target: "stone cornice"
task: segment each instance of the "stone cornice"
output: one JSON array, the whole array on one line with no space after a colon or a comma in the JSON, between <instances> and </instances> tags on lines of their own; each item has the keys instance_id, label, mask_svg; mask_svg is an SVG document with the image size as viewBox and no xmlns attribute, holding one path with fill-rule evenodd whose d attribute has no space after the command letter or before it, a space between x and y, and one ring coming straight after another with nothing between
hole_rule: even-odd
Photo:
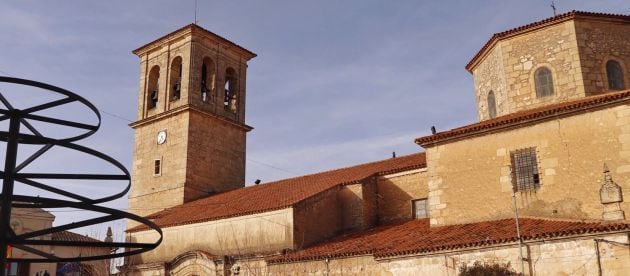
<instances>
[{"instance_id":1,"label":"stone cornice","mask_svg":"<svg viewBox=\"0 0 630 276\"><path fill-rule=\"evenodd\" d=\"M168 43L173 40L178 39L187 35L197 35L206 37L227 48L231 48L243 56L247 61L257 56L256 54L229 40L221 36L192 23L163 36L132 51L135 55L140 56L144 55L152 50L160 47L163 45Z\"/></svg>"},{"instance_id":2,"label":"stone cornice","mask_svg":"<svg viewBox=\"0 0 630 276\"><path fill-rule=\"evenodd\" d=\"M193 105L187 104L146 118L137 121L129 124L130 127L135 129L135 128L146 125L150 123L188 111L189 112L195 112L211 117L228 124L235 126L240 129L246 132L252 131L253 127L229 119L200 109Z\"/></svg>"}]
</instances>

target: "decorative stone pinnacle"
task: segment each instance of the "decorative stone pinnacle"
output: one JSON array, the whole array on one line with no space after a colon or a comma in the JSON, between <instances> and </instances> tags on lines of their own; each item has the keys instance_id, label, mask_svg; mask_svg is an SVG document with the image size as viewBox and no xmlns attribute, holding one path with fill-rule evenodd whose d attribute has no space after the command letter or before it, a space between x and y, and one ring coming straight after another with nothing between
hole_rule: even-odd
<instances>
[{"instance_id":1,"label":"decorative stone pinnacle","mask_svg":"<svg viewBox=\"0 0 630 276\"><path fill-rule=\"evenodd\" d=\"M606 163L604 163L603 174L604 172L604 185L615 185L612 179L612 176L610 175L610 171Z\"/></svg>"},{"instance_id":2,"label":"decorative stone pinnacle","mask_svg":"<svg viewBox=\"0 0 630 276\"><path fill-rule=\"evenodd\" d=\"M108 242L113 242L113 235L111 227L108 227L105 240L103 241Z\"/></svg>"},{"instance_id":3,"label":"decorative stone pinnacle","mask_svg":"<svg viewBox=\"0 0 630 276\"><path fill-rule=\"evenodd\" d=\"M601 203L603 204L621 202L623 201L622 192L621 187L616 184L613 180L607 165L604 163L604 182L601 186L600 191L600 195Z\"/></svg>"}]
</instances>

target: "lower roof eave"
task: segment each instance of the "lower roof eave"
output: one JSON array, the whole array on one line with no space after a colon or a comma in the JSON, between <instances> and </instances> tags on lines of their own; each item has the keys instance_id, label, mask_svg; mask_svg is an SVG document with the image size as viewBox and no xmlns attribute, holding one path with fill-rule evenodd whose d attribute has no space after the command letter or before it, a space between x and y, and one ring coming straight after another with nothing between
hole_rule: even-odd
<instances>
[{"instance_id":1,"label":"lower roof eave","mask_svg":"<svg viewBox=\"0 0 630 276\"><path fill-rule=\"evenodd\" d=\"M562 117L570 117L576 115L605 109L611 106L615 106L630 103L630 97L624 97L624 98L613 100L607 102L592 104L594 105L580 107L570 110L553 112L553 113L536 116L523 116L524 118L515 122L503 123L490 127L477 129L473 129L457 134L452 134L444 137L440 137L433 139L429 138L435 135L440 136L446 133L455 131L489 121L489 120L483 121L466 126L423 137L417 138L414 142L418 145L426 149L432 147L463 140L473 137L478 137L487 135L516 129L558 119ZM624 90L625 93L630 92L630 90ZM530 111L528 109L522 112ZM502 119L498 117L494 119ZM509 116L509 114L504 116Z\"/></svg>"},{"instance_id":2,"label":"lower roof eave","mask_svg":"<svg viewBox=\"0 0 630 276\"><path fill-rule=\"evenodd\" d=\"M282 260L277 260L279 261L274 260L268 261L270 260L264 260L270 265L279 265L295 263L299 263L317 261L325 261L326 259L331 260L337 260L354 258L361 257L372 257L376 258L374 253L360 253L358 254L349 254L337 256L315 256L307 258L302 258Z\"/></svg>"},{"instance_id":3,"label":"lower roof eave","mask_svg":"<svg viewBox=\"0 0 630 276\"><path fill-rule=\"evenodd\" d=\"M405 259L419 257L427 257L436 256L454 253L462 253L474 251L509 248L520 245L517 240L512 242L492 244L487 246L479 246L465 247L454 249L440 250L423 253L411 253L407 254L403 253L379 254L374 254L374 259L377 261L388 261L398 259ZM526 240L522 241L522 245L530 245L541 244L566 240L570 240L578 238L581 239L585 239L610 235L621 234L630 234L630 230L620 230L616 231L570 235L568 236L546 238Z\"/></svg>"}]
</instances>

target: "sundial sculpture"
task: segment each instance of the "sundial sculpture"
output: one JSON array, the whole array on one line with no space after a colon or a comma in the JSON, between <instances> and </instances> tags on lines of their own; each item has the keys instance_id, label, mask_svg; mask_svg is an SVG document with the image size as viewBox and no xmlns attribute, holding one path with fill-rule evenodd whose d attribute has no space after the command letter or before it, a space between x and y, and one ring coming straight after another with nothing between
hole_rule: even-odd
<instances>
[{"instance_id":1,"label":"sundial sculpture","mask_svg":"<svg viewBox=\"0 0 630 276\"><path fill-rule=\"evenodd\" d=\"M100 127L101 117L97 108L87 100L67 90L47 84L30 80L0 76L0 83L25 86L31 89L40 89L47 94L52 93L61 98L23 109L16 109L0 90L0 126L8 121L8 129L0 127L0 145L4 142L6 151L4 168L0 173L2 184L0 203L0 276L4 276L6 262L73 262L107 259L128 256L148 251L157 247L162 242L162 232L159 227L150 221L139 216L122 211L97 205L123 197L130 189L130 174L123 165L111 157L92 149L74 143L95 133ZM57 241L49 239L41 239L44 235L103 223L120 219L129 219L145 225L159 234L159 239L152 243L117 242ZM84 153L107 162L121 172L117 174L36 173L22 173L23 169L55 147L59 147ZM102 215L95 218L33 231L26 233L17 233L10 227L11 208L45 208L49 210L60 208L71 208L96 212ZM98 198L89 198L44 182L44 180L66 181L84 181L92 184L96 181L127 181L127 187L118 193ZM77 102L96 114L97 123L89 124L42 115L40 112ZM56 256L54 252L45 252L37 248L44 246L61 246L101 248L123 248L125 252L86 256L70 257ZM63 138L54 138L46 137L34 126L33 121L39 125L76 128L80 133ZM58 195L59 198L14 194L14 187L17 182ZM19 145L36 146L40 148L18 164ZM7 257L3 252L8 245L15 249L19 249L30 253L31 257L23 258Z\"/></svg>"}]
</instances>

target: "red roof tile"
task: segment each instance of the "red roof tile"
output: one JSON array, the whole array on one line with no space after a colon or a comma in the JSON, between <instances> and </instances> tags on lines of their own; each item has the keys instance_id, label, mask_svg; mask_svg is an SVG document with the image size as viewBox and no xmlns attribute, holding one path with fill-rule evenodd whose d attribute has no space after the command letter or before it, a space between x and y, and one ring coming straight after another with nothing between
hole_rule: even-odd
<instances>
[{"instance_id":1,"label":"red roof tile","mask_svg":"<svg viewBox=\"0 0 630 276\"><path fill-rule=\"evenodd\" d=\"M626 21L630 21L630 16L628 15L601 13L578 11L572 11L552 17L539 21L525 25L502 32L494 34L484 45L481 49L471 60L465 67L471 74L474 65L496 41L501 40L516 35L552 25L553 25L580 17L619 19Z\"/></svg>"},{"instance_id":2,"label":"red roof tile","mask_svg":"<svg viewBox=\"0 0 630 276\"><path fill-rule=\"evenodd\" d=\"M97 239L67 231L62 231L60 232L56 232L52 234L52 240L55 241L62 241L81 242L103 242Z\"/></svg>"},{"instance_id":3,"label":"red roof tile","mask_svg":"<svg viewBox=\"0 0 630 276\"><path fill-rule=\"evenodd\" d=\"M291 262L362 255L373 255L377 257L387 257L434 252L517 242L515 223L514 219L507 219L466 224L434 227L430 227L428 218L379 227L363 232L336 237L329 241L318 244L306 249L267 259L269 263ZM630 231L630 223L616 223L588 222L534 218L521 218L519 221L522 239L525 241L572 236L584 234L601 233L620 231Z\"/></svg>"},{"instance_id":4,"label":"red roof tile","mask_svg":"<svg viewBox=\"0 0 630 276\"><path fill-rule=\"evenodd\" d=\"M346 184L356 183L374 175L380 175L400 172L408 170L426 167L425 153L419 153L329 171L252 186L242 188L211 196L174 207L149 215L158 226L165 227L202 222L287 208L301 201L334 187ZM126 231L131 232L146 230L145 226L137 226Z\"/></svg>"},{"instance_id":5,"label":"red roof tile","mask_svg":"<svg viewBox=\"0 0 630 276\"><path fill-rule=\"evenodd\" d=\"M625 91L615 92L597 96L592 96L568 102L554 104L513 113L446 131L436 133L436 134L418 138L414 141L423 147L432 145L444 141L506 128L514 126L518 124L530 123L553 118L557 118L557 116L571 114L577 112L581 112L622 102L626 102L630 100L630 89Z\"/></svg>"}]
</instances>

